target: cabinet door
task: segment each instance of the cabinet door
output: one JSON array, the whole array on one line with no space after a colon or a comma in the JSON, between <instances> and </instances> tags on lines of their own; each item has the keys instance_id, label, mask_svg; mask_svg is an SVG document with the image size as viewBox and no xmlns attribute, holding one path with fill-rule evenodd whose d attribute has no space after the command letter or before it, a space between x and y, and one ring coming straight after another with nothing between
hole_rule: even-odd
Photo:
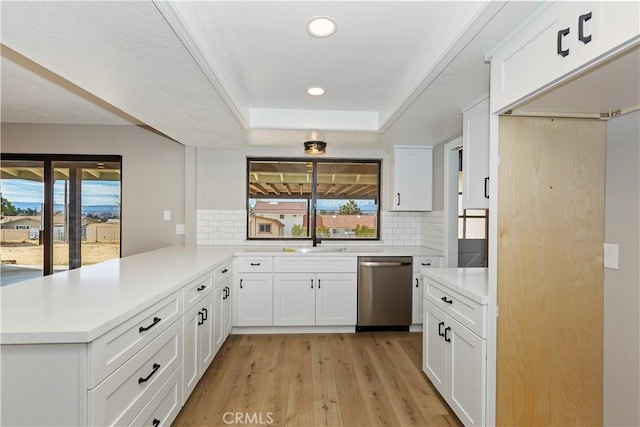
<instances>
[{"instance_id":1,"label":"cabinet door","mask_svg":"<svg viewBox=\"0 0 640 427\"><path fill-rule=\"evenodd\" d=\"M214 349L216 354L222 345L224 338L224 297L226 293L223 285L219 285L214 291L213 297L214 303L214 315L212 320L213 322L212 328L213 328Z\"/></svg>"},{"instance_id":2,"label":"cabinet door","mask_svg":"<svg viewBox=\"0 0 640 427\"><path fill-rule=\"evenodd\" d=\"M198 348L200 365L199 366L199 375L201 376L209 366L215 355L214 330L214 325L215 311L214 307L213 294L209 294L200 304L196 306L201 308L202 315L198 331Z\"/></svg>"},{"instance_id":3,"label":"cabinet door","mask_svg":"<svg viewBox=\"0 0 640 427\"><path fill-rule=\"evenodd\" d=\"M578 59L580 64L584 64L631 40L640 34L640 3L636 1L584 1L579 2L574 24L578 41Z\"/></svg>"},{"instance_id":4,"label":"cabinet door","mask_svg":"<svg viewBox=\"0 0 640 427\"><path fill-rule=\"evenodd\" d=\"M428 211L432 210L432 205L433 177L432 170L433 164L432 151L432 147L408 148L396 148L394 150L394 193L392 197L393 202L392 209L398 211Z\"/></svg>"},{"instance_id":5,"label":"cabinet door","mask_svg":"<svg viewBox=\"0 0 640 427\"><path fill-rule=\"evenodd\" d=\"M255 274L240 274L236 297L238 310L238 326L273 326L273 279L272 274L268 273L262 274L257 273Z\"/></svg>"},{"instance_id":6,"label":"cabinet door","mask_svg":"<svg viewBox=\"0 0 640 427\"><path fill-rule=\"evenodd\" d=\"M443 336L446 323L446 318L444 313L439 309L429 302L425 301L424 305L423 332L423 370L432 383L442 396L447 396L447 346Z\"/></svg>"},{"instance_id":7,"label":"cabinet door","mask_svg":"<svg viewBox=\"0 0 640 427\"><path fill-rule=\"evenodd\" d=\"M412 311L412 324L423 324L423 277L418 273L414 273L413 278Z\"/></svg>"},{"instance_id":8,"label":"cabinet door","mask_svg":"<svg viewBox=\"0 0 640 427\"><path fill-rule=\"evenodd\" d=\"M486 376L486 340L482 339L452 318L448 317L446 335L451 341L447 344L448 360L448 394L446 400L465 426L479 426L484 424L485 416Z\"/></svg>"},{"instance_id":9,"label":"cabinet door","mask_svg":"<svg viewBox=\"0 0 640 427\"><path fill-rule=\"evenodd\" d=\"M199 366L198 335L199 327L198 323L202 317L199 314L201 307L197 306L187 312L184 317L184 339L183 362L183 401L187 399L195 387L200 377L199 372Z\"/></svg>"},{"instance_id":10,"label":"cabinet door","mask_svg":"<svg viewBox=\"0 0 640 427\"><path fill-rule=\"evenodd\" d=\"M324 273L322 274L317 274L317 286L315 298L315 311L316 313L315 324L320 325L341 325L348 326L356 324L357 314L357 273Z\"/></svg>"},{"instance_id":11,"label":"cabinet door","mask_svg":"<svg viewBox=\"0 0 640 427\"><path fill-rule=\"evenodd\" d=\"M224 300L223 309L224 313L223 318L224 332L223 336L224 336L223 342L228 337L231 332L232 328L232 309L231 286L232 282L229 280L223 285L226 290L226 297Z\"/></svg>"},{"instance_id":12,"label":"cabinet door","mask_svg":"<svg viewBox=\"0 0 640 427\"><path fill-rule=\"evenodd\" d=\"M489 100L486 98L465 111L463 115L463 176L462 205L463 209L489 209L488 193L489 161Z\"/></svg>"},{"instance_id":13,"label":"cabinet door","mask_svg":"<svg viewBox=\"0 0 640 427\"><path fill-rule=\"evenodd\" d=\"M283 273L281 274L274 274L274 289L273 320L273 325L311 325L315 324L315 289L317 285L315 274L291 273Z\"/></svg>"},{"instance_id":14,"label":"cabinet door","mask_svg":"<svg viewBox=\"0 0 640 427\"><path fill-rule=\"evenodd\" d=\"M571 71L577 66L578 62L576 49L577 45L577 9L576 2L569 1L554 3L537 16L535 20L525 27L495 53L491 60L491 112L503 111L520 99L534 92ZM568 30L568 34L559 37L559 31ZM558 53L558 49L567 52L565 57Z\"/></svg>"}]
</instances>

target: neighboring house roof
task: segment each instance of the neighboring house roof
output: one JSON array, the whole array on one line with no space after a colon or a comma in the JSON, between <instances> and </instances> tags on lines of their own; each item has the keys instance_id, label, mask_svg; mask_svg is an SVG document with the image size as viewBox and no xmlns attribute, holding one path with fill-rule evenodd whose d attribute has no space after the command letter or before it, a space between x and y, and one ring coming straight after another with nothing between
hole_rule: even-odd
<instances>
[{"instance_id":1,"label":"neighboring house roof","mask_svg":"<svg viewBox=\"0 0 640 427\"><path fill-rule=\"evenodd\" d=\"M36 223L40 224L41 220L41 216L33 216L20 215L16 216L3 216L0 220L0 224L12 224L22 222L27 222ZM65 216L61 214L54 214L53 218L53 222L54 226L61 226L65 224ZM82 224L98 223L101 221L86 217L82 217Z\"/></svg>"},{"instance_id":2,"label":"neighboring house roof","mask_svg":"<svg viewBox=\"0 0 640 427\"><path fill-rule=\"evenodd\" d=\"M0 219L0 223L4 225L5 224L10 224L23 222L27 222L40 223L40 216L4 216Z\"/></svg>"},{"instance_id":3,"label":"neighboring house roof","mask_svg":"<svg viewBox=\"0 0 640 427\"><path fill-rule=\"evenodd\" d=\"M317 225L326 227L328 229L355 229L357 225L364 226L371 228L376 228L376 216L370 215L344 215L334 214L336 215L319 214L316 219Z\"/></svg>"},{"instance_id":4,"label":"neighboring house roof","mask_svg":"<svg viewBox=\"0 0 640 427\"><path fill-rule=\"evenodd\" d=\"M307 206L306 202L273 202L257 201L254 207L255 214L274 214L297 215L303 215L307 213Z\"/></svg>"}]
</instances>

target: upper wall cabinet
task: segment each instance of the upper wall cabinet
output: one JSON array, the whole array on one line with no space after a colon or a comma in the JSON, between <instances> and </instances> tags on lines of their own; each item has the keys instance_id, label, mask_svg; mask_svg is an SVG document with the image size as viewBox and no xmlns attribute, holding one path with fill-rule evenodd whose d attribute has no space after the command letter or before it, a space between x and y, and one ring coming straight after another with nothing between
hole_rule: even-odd
<instances>
[{"instance_id":1,"label":"upper wall cabinet","mask_svg":"<svg viewBox=\"0 0 640 427\"><path fill-rule=\"evenodd\" d=\"M489 182L489 98L484 97L463 110L463 172L462 209L489 209L489 196L488 192Z\"/></svg>"},{"instance_id":2,"label":"upper wall cabinet","mask_svg":"<svg viewBox=\"0 0 640 427\"><path fill-rule=\"evenodd\" d=\"M549 87L565 80L584 65L599 62L640 41L640 2L634 1L624 2L592 1L578 2L569 1L547 4L524 26L494 52L488 56L491 60L491 111L495 113L507 110L519 101L532 96Z\"/></svg>"},{"instance_id":3,"label":"upper wall cabinet","mask_svg":"<svg viewBox=\"0 0 640 427\"><path fill-rule=\"evenodd\" d=\"M392 202L391 210L398 211L432 211L433 185L433 147L413 146L394 146L393 175L393 192L390 198Z\"/></svg>"}]
</instances>

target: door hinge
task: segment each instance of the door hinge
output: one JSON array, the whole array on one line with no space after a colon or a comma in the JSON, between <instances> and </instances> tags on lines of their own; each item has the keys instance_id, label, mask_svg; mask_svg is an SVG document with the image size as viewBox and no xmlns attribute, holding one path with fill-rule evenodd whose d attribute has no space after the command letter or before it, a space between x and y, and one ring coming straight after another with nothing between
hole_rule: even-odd
<instances>
[{"instance_id":1,"label":"door hinge","mask_svg":"<svg viewBox=\"0 0 640 427\"><path fill-rule=\"evenodd\" d=\"M499 318L499 307L500 306L496 305L496 318Z\"/></svg>"}]
</instances>

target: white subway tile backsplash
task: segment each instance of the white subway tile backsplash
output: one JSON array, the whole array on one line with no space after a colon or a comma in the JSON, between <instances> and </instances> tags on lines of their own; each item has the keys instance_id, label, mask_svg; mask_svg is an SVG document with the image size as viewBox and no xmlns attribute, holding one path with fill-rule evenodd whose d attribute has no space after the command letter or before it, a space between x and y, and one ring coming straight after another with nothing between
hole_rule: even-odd
<instances>
[{"instance_id":1,"label":"white subway tile backsplash","mask_svg":"<svg viewBox=\"0 0 640 427\"><path fill-rule=\"evenodd\" d=\"M354 244L366 245L415 246L424 246L443 251L443 223L444 217L442 211L424 212L405 212L383 211L381 215L381 242L354 242ZM246 210L198 210L196 219L197 231L196 241L197 245L240 245L246 243ZM251 244L274 244L271 242L251 242Z\"/></svg>"}]
</instances>

